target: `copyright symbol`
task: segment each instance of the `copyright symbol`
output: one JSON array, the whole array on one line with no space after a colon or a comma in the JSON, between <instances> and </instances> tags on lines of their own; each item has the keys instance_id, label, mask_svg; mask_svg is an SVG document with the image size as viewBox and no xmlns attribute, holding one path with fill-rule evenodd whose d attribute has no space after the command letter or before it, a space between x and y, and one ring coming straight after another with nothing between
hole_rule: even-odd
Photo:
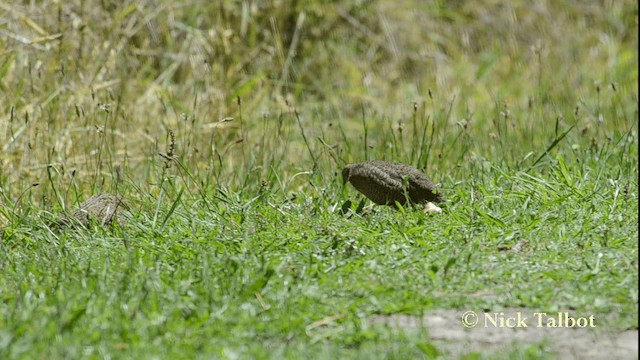
<instances>
[{"instance_id":1,"label":"copyright symbol","mask_svg":"<svg viewBox=\"0 0 640 360\"><path fill-rule=\"evenodd\" d=\"M461 318L463 326L470 328L475 327L478 323L478 316L475 312L471 311L468 311L463 314Z\"/></svg>"}]
</instances>

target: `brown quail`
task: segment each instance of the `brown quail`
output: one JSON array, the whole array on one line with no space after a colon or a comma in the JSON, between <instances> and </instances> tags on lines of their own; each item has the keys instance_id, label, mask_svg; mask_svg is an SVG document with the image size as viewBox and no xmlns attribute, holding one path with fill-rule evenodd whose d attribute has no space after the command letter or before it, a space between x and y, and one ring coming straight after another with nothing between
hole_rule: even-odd
<instances>
[{"instance_id":1,"label":"brown quail","mask_svg":"<svg viewBox=\"0 0 640 360\"><path fill-rule=\"evenodd\" d=\"M395 201L404 206L408 199L412 204L424 204L428 202L445 202L444 196L438 192L434 183L423 173L415 167L405 164L386 161L374 160L361 163L349 164L342 170L343 184L349 182L360 192L376 204L395 206Z\"/></svg>"},{"instance_id":2,"label":"brown quail","mask_svg":"<svg viewBox=\"0 0 640 360\"><path fill-rule=\"evenodd\" d=\"M93 220L103 225L108 225L115 221L123 225L120 215L122 211L128 208L124 202L122 197L107 193L103 193L91 197L80 205L79 209L73 212L68 216L62 217L56 224L60 226L67 226L78 223L86 227L90 225Z\"/></svg>"}]
</instances>

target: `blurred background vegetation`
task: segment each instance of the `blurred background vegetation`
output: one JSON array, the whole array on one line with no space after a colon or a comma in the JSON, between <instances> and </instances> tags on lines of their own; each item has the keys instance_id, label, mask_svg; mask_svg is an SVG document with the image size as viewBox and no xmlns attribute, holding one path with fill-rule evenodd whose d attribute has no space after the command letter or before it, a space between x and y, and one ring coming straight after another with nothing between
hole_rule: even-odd
<instances>
[{"instance_id":1,"label":"blurred background vegetation","mask_svg":"<svg viewBox=\"0 0 640 360\"><path fill-rule=\"evenodd\" d=\"M623 148L637 158L638 8L636 1L492 1L381 1L205 1L201 0L157 1L110 0L22 1L0 4L0 185L5 201L50 201L51 188L60 188L64 197L112 189L121 180L149 194L166 178L191 188L215 186L249 190L269 188L283 192L318 191L334 181L344 163L379 158L409 162L424 169L446 187L469 176L470 169L462 164L487 161L518 167L537 158L558 135L574 126L566 140L568 152L589 148L598 149L628 133L636 145Z\"/></svg>"}]
</instances>

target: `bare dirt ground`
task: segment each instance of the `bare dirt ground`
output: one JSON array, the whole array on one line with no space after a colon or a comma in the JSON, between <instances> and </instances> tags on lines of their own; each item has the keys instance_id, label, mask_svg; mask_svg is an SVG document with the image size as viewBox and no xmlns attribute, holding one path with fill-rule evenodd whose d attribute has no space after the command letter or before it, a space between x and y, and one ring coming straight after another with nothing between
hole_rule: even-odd
<instances>
[{"instance_id":1,"label":"bare dirt ground","mask_svg":"<svg viewBox=\"0 0 640 360\"><path fill-rule=\"evenodd\" d=\"M559 359L638 359L638 330L614 331L606 329L606 326L598 325L599 319L595 319L594 328L589 328L589 319L585 317L580 322L585 328L567 327L565 322L561 328L557 313L534 315L535 310L511 308L502 310L496 313L474 313L466 316L467 326L463 325L464 310L440 310L429 312L422 318L404 315L376 316L370 319L372 323L381 324L408 331L424 328L439 349L455 357L474 351L490 354L507 351L515 346L537 345L544 342L546 350L554 352ZM548 327L555 323L556 327ZM475 327L471 325L476 321Z\"/></svg>"}]
</instances>

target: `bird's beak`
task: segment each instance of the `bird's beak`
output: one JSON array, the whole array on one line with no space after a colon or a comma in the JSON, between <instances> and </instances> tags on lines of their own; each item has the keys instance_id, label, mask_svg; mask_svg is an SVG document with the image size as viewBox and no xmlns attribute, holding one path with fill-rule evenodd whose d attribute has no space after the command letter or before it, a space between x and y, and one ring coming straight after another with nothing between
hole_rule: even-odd
<instances>
[{"instance_id":1,"label":"bird's beak","mask_svg":"<svg viewBox=\"0 0 640 360\"><path fill-rule=\"evenodd\" d=\"M344 169L343 169L341 173L342 177L342 181L343 187L349 180L349 172L346 168Z\"/></svg>"}]
</instances>

